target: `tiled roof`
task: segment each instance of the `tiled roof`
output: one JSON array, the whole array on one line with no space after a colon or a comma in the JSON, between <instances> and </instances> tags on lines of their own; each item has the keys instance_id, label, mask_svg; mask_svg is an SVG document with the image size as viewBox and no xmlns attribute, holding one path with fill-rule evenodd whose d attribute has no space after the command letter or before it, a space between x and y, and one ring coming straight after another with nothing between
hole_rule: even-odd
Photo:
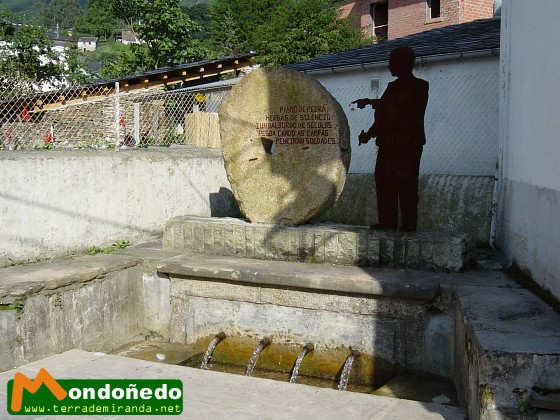
<instances>
[{"instance_id":1,"label":"tiled roof","mask_svg":"<svg viewBox=\"0 0 560 420\"><path fill-rule=\"evenodd\" d=\"M255 55L254 51L247 53L179 65L169 66L112 79L51 91L39 93L33 95L17 98L11 98L0 102L0 112L3 108L26 107L33 108L37 112L57 107L64 101L67 105L73 101L82 103L87 98L94 98L91 92L95 91L100 95L105 95L104 87L107 92L111 92L119 81L119 91L124 92L158 86L170 85L181 82L185 85L190 86L204 84L216 77L238 71L242 68L251 64L251 60ZM71 100L67 98L76 98Z\"/></svg>"},{"instance_id":2,"label":"tiled roof","mask_svg":"<svg viewBox=\"0 0 560 420\"><path fill-rule=\"evenodd\" d=\"M284 67L299 71L312 71L342 67L351 67L384 62L388 62L390 53L395 48L401 46L408 46L414 49L417 57L442 56L450 54L463 54L486 51L499 52L500 44L500 18L494 18L469 22L430 30L391 40L381 42L350 50L337 52L317 57L304 61L287 65Z\"/></svg>"},{"instance_id":3,"label":"tiled roof","mask_svg":"<svg viewBox=\"0 0 560 420\"><path fill-rule=\"evenodd\" d=\"M80 37L78 40L78 42L97 42L98 38L96 37Z\"/></svg>"}]
</instances>

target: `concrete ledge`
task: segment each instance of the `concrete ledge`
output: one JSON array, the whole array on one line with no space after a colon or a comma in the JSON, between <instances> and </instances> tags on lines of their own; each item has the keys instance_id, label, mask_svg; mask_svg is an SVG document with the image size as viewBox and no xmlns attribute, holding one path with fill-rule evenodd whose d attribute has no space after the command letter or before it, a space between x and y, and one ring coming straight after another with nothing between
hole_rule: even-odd
<instances>
[{"instance_id":1,"label":"concrete ledge","mask_svg":"<svg viewBox=\"0 0 560 420\"><path fill-rule=\"evenodd\" d=\"M46 263L39 263L0 269L0 371L74 348L81 348L94 351L113 348L144 337L147 333L145 329L146 321L145 303L143 302L142 271L138 266L141 260L134 257L102 254Z\"/></svg>"},{"instance_id":2,"label":"concrete ledge","mask_svg":"<svg viewBox=\"0 0 560 420\"><path fill-rule=\"evenodd\" d=\"M97 256L88 256L78 257L66 260L57 260L50 262L35 263L19 266L8 267L0 269L0 305L7 305L41 292L52 293L56 289L69 288L75 285L81 286L85 283L101 278L112 272L119 272L139 264L142 260L136 257L102 254Z\"/></svg>"},{"instance_id":3,"label":"concrete ledge","mask_svg":"<svg viewBox=\"0 0 560 420\"><path fill-rule=\"evenodd\" d=\"M252 224L240 219L181 216L169 220L165 226L163 240L163 249L206 254L243 257L255 259L289 261L379 267L389 266L399 268L428 269L454 272L466 268L474 255L474 240L470 235L441 232L419 232L403 234L387 231L372 231L364 227L316 223L294 227L282 225L262 224Z\"/></svg>"},{"instance_id":4,"label":"concrete ledge","mask_svg":"<svg viewBox=\"0 0 560 420\"><path fill-rule=\"evenodd\" d=\"M560 389L560 315L527 290L519 289L476 287L465 286L455 288L455 295L457 303L455 311L455 340L456 344L455 367L455 377L463 380L457 384L459 395L465 396L470 418L477 419L487 419L502 418L503 413L511 413L518 414L518 401L527 402L537 389L554 391Z\"/></svg>"},{"instance_id":5,"label":"concrete ledge","mask_svg":"<svg viewBox=\"0 0 560 420\"><path fill-rule=\"evenodd\" d=\"M228 257L191 254L165 260L157 266L159 272L175 277L186 277L203 279L209 281L222 281L257 286L317 291L321 293L329 292L352 295L373 296L428 301L435 299L440 293L441 278L431 273L410 271L406 272L384 269L367 269L355 267L310 264L294 262L251 260Z\"/></svg>"}]
</instances>

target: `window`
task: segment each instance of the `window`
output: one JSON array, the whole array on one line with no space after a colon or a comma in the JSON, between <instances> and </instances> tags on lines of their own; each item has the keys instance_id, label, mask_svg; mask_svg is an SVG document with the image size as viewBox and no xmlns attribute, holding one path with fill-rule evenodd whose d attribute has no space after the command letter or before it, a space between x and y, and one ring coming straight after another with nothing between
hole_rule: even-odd
<instances>
[{"instance_id":1,"label":"window","mask_svg":"<svg viewBox=\"0 0 560 420\"><path fill-rule=\"evenodd\" d=\"M437 19L441 17L441 4L440 0L426 0L427 10L426 15L426 19L429 20L433 19Z\"/></svg>"},{"instance_id":2,"label":"window","mask_svg":"<svg viewBox=\"0 0 560 420\"><path fill-rule=\"evenodd\" d=\"M376 2L370 4L370 15L372 20L373 26L373 36L378 39L388 39L388 2L384 2Z\"/></svg>"}]
</instances>

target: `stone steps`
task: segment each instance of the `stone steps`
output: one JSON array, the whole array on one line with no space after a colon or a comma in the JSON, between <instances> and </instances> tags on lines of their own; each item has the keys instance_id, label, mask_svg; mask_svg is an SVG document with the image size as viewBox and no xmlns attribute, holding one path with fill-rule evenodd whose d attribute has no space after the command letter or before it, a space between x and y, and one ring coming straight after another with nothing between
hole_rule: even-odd
<instances>
[{"instance_id":1,"label":"stone steps","mask_svg":"<svg viewBox=\"0 0 560 420\"><path fill-rule=\"evenodd\" d=\"M0 362L0 371L74 347L99 349L119 344L115 338L105 340L111 334L123 340L139 333L142 321L150 331L161 331L153 325L171 322L167 317L184 320L170 310L170 299L183 299L185 294L175 279L192 279L192 289L201 300L220 303L220 299L247 299L246 288L260 289L251 295L255 305L262 306L283 299L282 308L321 306L323 312L350 311L358 315L383 317L378 326L391 328L396 321L386 321L392 314L413 332L418 312L405 313L402 309L413 305L420 308L432 301L431 308L445 311L429 317L437 320L452 319L451 326L454 353L452 375L471 418L495 418L515 413L519 404L530 403L538 390L553 391L560 388L560 315L531 293L515 284L502 270L471 270L460 273L450 273L312 264L197 254L180 254L162 249L156 244L151 246L133 247L119 251L122 255L100 255L0 269L0 303L6 310L0 311L0 354L8 355ZM441 323L427 323L427 332L433 335L442 334ZM391 309L388 300L407 303ZM435 358L443 349L431 343ZM233 322L238 315L229 312L226 322ZM20 301L21 308L7 306ZM227 295L222 289L232 286ZM128 326L127 316L134 322ZM96 323L96 328L84 327Z\"/></svg>"},{"instance_id":2,"label":"stone steps","mask_svg":"<svg viewBox=\"0 0 560 420\"><path fill-rule=\"evenodd\" d=\"M451 373L463 404L467 407L471 418L484 419L499 418L502 414L516 415L519 406L529 405L539 389L549 392L560 389L560 315L537 297L512 281L502 270L472 270L462 273L443 273L412 270L399 270L299 263L195 254L186 254L162 261L157 267L158 272L174 279L191 279L190 293L211 300L228 299L232 301L247 299L250 294L257 305L281 304L285 307L311 305L315 295L324 294L329 298L324 307L336 312L341 311L336 296L343 300L342 296L391 302L398 307L399 319L409 326L415 322L405 317L405 309L398 302L408 302L409 307L427 304L442 313L426 315L426 343L417 342L417 346L427 346L424 354L439 360L449 346L452 350ZM278 300L283 290L301 292L303 296L300 303L292 292L282 301ZM392 319L394 312L384 312L376 308L375 314L381 319ZM360 315L368 314L365 305L358 305ZM452 326L446 334L440 327L448 323ZM376 352L384 348L378 338ZM414 354L408 354L407 363L414 361ZM239 288L260 290L251 294ZM435 340L444 333L443 340Z\"/></svg>"},{"instance_id":3,"label":"stone steps","mask_svg":"<svg viewBox=\"0 0 560 420\"><path fill-rule=\"evenodd\" d=\"M299 226L291 226L275 224L252 224L240 219L228 218L210 218L187 216L180 216L169 220L165 225L162 248L175 251L250 258L254 259L349 265L372 267L385 267L419 269L453 272L461 271L468 267L474 256L475 242L471 234L451 233L436 231L423 231L411 233L401 233L389 231L371 231L367 227L321 223L312 223Z\"/></svg>"},{"instance_id":4,"label":"stone steps","mask_svg":"<svg viewBox=\"0 0 560 420\"><path fill-rule=\"evenodd\" d=\"M492 419L506 417L503 413L518 414L518 407L530 407L533 398L539 398L539 392L550 393L560 389L560 315L528 290L517 288L476 287L466 285L454 288L455 312L455 377L464 378L459 384L459 394L465 397L469 415L473 418Z\"/></svg>"}]
</instances>

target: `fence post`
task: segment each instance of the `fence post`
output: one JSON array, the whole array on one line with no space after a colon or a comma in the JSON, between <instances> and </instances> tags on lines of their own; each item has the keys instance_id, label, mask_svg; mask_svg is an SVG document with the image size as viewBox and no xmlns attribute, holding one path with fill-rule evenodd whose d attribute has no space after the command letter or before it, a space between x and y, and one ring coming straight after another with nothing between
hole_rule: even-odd
<instances>
[{"instance_id":1,"label":"fence post","mask_svg":"<svg viewBox=\"0 0 560 420\"><path fill-rule=\"evenodd\" d=\"M136 146L140 146L140 103L136 102L134 104L134 138Z\"/></svg>"},{"instance_id":2,"label":"fence post","mask_svg":"<svg viewBox=\"0 0 560 420\"><path fill-rule=\"evenodd\" d=\"M120 100L119 96L120 86L119 82L115 82L115 137L116 135L115 142L115 149L119 151L120 137Z\"/></svg>"}]
</instances>

